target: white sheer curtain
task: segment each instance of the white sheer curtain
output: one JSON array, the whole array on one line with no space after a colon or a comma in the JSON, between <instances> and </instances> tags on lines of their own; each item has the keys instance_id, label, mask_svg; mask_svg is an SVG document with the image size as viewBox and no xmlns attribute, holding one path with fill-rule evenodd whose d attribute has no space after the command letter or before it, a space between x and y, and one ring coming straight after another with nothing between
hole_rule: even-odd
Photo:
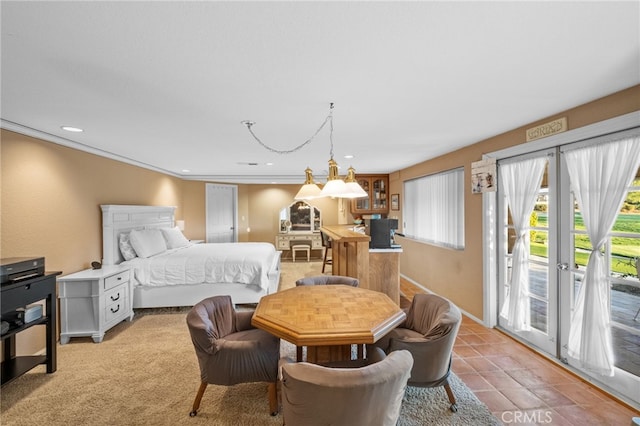
<instances>
[{"instance_id":1,"label":"white sheer curtain","mask_svg":"<svg viewBox=\"0 0 640 426\"><path fill-rule=\"evenodd\" d=\"M506 296L500 313L507 321L507 325L515 331L530 330L529 277L529 221L540 187L547 162L546 158L542 157L501 165L499 172L503 191L505 195L509 206L516 235L512 256L512 269L508 295Z\"/></svg>"},{"instance_id":2,"label":"white sheer curtain","mask_svg":"<svg viewBox=\"0 0 640 426\"><path fill-rule=\"evenodd\" d=\"M631 183L640 164L640 137L636 137L566 152L565 157L572 186L593 250L590 255L582 283L579 290L571 321L568 345L568 355L576 360L585 369L606 376L614 376L614 364L609 312L610 290L607 271L607 263L602 251Z\"/></svg>"}]
</instances>

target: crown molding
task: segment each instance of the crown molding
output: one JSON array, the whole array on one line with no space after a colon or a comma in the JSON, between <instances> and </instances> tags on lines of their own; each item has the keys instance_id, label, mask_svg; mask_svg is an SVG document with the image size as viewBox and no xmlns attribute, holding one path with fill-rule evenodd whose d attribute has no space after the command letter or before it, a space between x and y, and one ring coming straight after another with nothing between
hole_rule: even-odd
<instances>
[{"instance_id":1,"label":"crown molding","mask_svg":"<svg viewBox=\"0 0 640 426\"><path fill-rule=\"evenodd\" d=\"M302 184L304 179L302 175L277 175L273 176L263 175L203 175L181 174L177 173L142 162L107 151L99 149L65 138L7 120L0 118L0 128L10 131L81 151L128 164L185 180L201 181L225 183L246 184L271 184L275 182L277 184Z\"/></svg>"}]
</instances>

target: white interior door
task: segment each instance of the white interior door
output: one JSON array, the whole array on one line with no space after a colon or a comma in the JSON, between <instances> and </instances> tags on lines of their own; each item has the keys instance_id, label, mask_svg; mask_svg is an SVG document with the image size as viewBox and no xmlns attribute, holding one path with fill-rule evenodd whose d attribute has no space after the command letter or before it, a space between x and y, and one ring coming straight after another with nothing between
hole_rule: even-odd
<instances>
[{"instance_id":1,"label":"white interior door","mask_svg":"<svg viewBox=\"0 0 640 426\"><path fill-rule=\"evenodd\" d=\"M237 186L233 185L211 184L206 184L206 243L213 243L237 242Z\"/></svg>"}]
</instances>

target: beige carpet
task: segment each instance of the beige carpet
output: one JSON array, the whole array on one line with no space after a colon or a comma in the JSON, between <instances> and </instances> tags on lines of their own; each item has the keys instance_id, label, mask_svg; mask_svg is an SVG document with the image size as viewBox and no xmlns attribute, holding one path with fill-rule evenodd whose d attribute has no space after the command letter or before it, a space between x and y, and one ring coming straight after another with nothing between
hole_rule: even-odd
<instances>
[{"instance_id":1,"label":"beige carpet","mask_svg":"<svg viewBox=\"0 0 640 426\"><path fill-rule=\"evenodd\" d=\"M69 344L58 347L58 369L56 373L48 375L42 365L2 388L0 421L2 425L217 425L282 425L282 416L271 417L268 412L267 389L265 384L245 384L228 387L210 385L204 395L199 413L194 419L187 416L200 381L196 359L186 326L184 309L171 312L148 312L138 314L132 323L124 322L109 331L101 344L95 344L88 338L71 339ZM482 425L500 424L455 375L451 385L457 397L459 409L455 415L449 411L446 396L442 389L408 388L399 425ZM290 287L298 277L315 275L321 266L321 262L295 263L283 262L281 287ZM283 353L293 354L293 346L283 341Z\"/></svg>"}]
</instances>

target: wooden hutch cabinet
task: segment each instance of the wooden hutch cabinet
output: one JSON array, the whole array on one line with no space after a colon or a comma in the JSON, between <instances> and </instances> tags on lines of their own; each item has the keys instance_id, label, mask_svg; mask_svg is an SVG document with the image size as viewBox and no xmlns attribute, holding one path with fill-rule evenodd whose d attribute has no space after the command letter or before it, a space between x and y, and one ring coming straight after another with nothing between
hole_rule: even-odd
<instances>
[{"instance_id":1,"label":"wooden hutch cabinet","mask_svg":"<svg viewBox=\"0 0 640 426\"><path fill-rule=\"evenodd\" d=\"M352 199L351 203L351 214L375 214L377 213L387 214L389 210L389 199L388 192L389 180L388 175L359 175L355 177L358 183L369 195L367 198Z\"/></svg>"}]
</instances>

